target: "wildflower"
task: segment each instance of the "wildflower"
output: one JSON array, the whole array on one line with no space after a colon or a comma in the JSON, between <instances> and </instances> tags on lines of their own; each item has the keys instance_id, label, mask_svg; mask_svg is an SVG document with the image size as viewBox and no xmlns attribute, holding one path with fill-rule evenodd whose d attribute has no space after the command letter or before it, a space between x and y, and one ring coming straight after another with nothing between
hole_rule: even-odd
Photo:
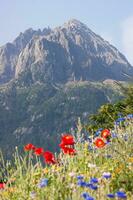
<instances>
[{"instance_id":1,"label":"wildflower","mask_svg":"<svg viewBox=\"0 0 133 200\"><path fill-rule=\"evenodd\" d=\"M30 193L30 197L31 199L35 199L36 197L36 193L34 191Z\"/></svg>"},{"instance_id":2,"label":"wildflower","mask_svg":"<svg viewBox=\"0 0 133 200\"><path fill-rule=\"evenodd\" d=\"M90 144L88 147L88 150L92 151L93 150L94 150L92 146Z\"/></svg>"},{"instance_id":3,"label":"wildflower","mask_svg":"<svg viewBox=\"0 0 133 200\"><path fill-rule=\"evenodd\" d=\"M91 168L95 168L98 167L94 164L88 163L88 167Z\"/></svg>"},{"instance_id":4,"label":"wildflower","mask_svg":"<svg viewBox=\"0 0 133 200\"><path fill-rule=\"evenodd\" d=\"M39 156L43 154L44 150L43 148L36 148L34 152L35 155Z\"/></svg>"},{"instance_id":5,"label":"wildflower","mask_svg":"<svg viewBox=\"0 0 133 200\"><path fill-rule=\"evenodd\" d=\"M108 179L111 178L111 173L109 172L104 172L102 176L104 176L102 177Z\"/></svg>"},{"instance_id":6,"label":"wildflower","mask_svg":"<svg viewBox=\"0 0 133 200\"><path fill-rule=\"evenodd\" d=\"M61 141L62 140L61 144L64 145L74 145L75 143L73 136L70 134L66 134L62 135Z\"/></svg>"},{"instance_id":7,"label":"wildflower","mask_svg":"<svg viewBox=\"0 0 133 200\"><path fill-rule=\"evenodd\" d=\"M106 129L104 129L101 134L101 138L102 137L106 139L110 137L111 135L110 130Z\"/></svg>"},{"instance_id":8,"label":"wildflower","mask_svg":"<svg viewBox=\"0 0 133 200\"><path fill-rule=\"evenodd\" d=\"M85 199L90 196L89 195L87 192L83 192L81 195L81 197L83 197Z\"/></svg>"},{"instance_id":9,"label":"wildflower","mask_svg":"<svg viewBox=\"0 0 133 200\"><path fill-rule=\"evenodd\" d=\"M122 113L118 113L118 117L122 117Z\"/></svg>"},{"instance_id":10,"label":"wildflower","mask_svg":"<svg viewBox=\"0 0 133 200\"><path fill-rule=\"evenodd\" d=\"M83 192L81 195L81 197L82 197L86 200L94 200L94 198L90 196L89 195L87 192Z\"/></svg>"},{"instance_id":11,"label":"wildflower","mask_svg":"<svg viewBox=\"0 0 133 200\"><path fill-rule=\"evenodd\" d=\"M125 121L125 118L123 117L121 117L117 119L116 122L121 122Z\"/></svg>"},{"instance_id":12,"label":"wildflower","mask_svg":"<svg viewBox=\"0 0 133 200\"><path fill-rule=\"evenodd\" d=\"M112 155L108 154L104 157L108 158L112 158Z\"/></svg>"},{"instance_id":13,"label":"wildflower","mask_svg":"<svg viewBox=\"0 0 133 200\"><path fill-rule=\"evenodd\" d=\"M91 144L92 142L92 138L90 137L88 137L88 140Z\"/></svg>"},{"instance_id":14,"label":"wildflower","mask_svg":"<svg viewBox=\"0 0 133 200\"><path fill-rule=\"evenodd\" d=\"M24 149L26 151L35 150L37 148L32 144L30 143L26 145L25 144Z\"/></svg>"},{"instance_id":15,"label":"wildflower","mask_svg":"<svg viewBox=\"0 0 133 200\"><path fill-rule=\"evenodd\" d=\"M110 198L115 198L115 195L110 193L111 194L107 194L107 197Z\"/></svg>"},{"instance_id":16,"label":"wildflower","mask_svg":"<svg viewBox=\"0 0 133 200\"><path fill-rule=\"evenodd\" d=\"M127 160L132 163L133 163L133 157L131 157Z\"/></svg>"},{"instance_id":17,"label":"wildflower","mask_svg":"<svg viewBox=\"0 0 133 200\"><path fill-rule=\"evenodd\" d=\"M82 180L78 180L77 185L82 187L86 187L86 182Z\"/></svg>"},{"instance_id":18,"label":"wildflower","mask_svg":"<svg viewBox=\"0 0 133 200\"><path fill-rule=\"evenodd\" d=\"M69 175L71 177L73 177L77 174L74 172L70 172Z\"/></svg>"},{"instance_id":19,"label":"wildflower","mask_svg":"<svg viewBox=\"0 0 133 200\"><path fill-rule=\"evenodd\" d=\"M133 118L133 114L128 114L127 117L128 119L132 119Z\"/></svg>"},{"instance_id":20,"label":"wildflower","mask_svg":"<svg viewBox=\"0 0 133 200\"><path fill-rule=\"evenodd\" d=\"M39 184L38 185L39 188L42 188L47 186L48 184L48 179L46 178L42 178L44 179L41 179Z\"/></svg>"},{"instance_id":21,"label":"wildflower","mask_svg":"<svg viewBox=\"0 0 133 200\"><path fill-rule=\"evenodd\" d=\"M47 174L49 172L48 168L44 168L43 171L44 174Z\"/></svg>"},{"instance_id":22,"label":"wildflower","mask_svg":"<svg viewBox=\"0 0 133 200\"><path fill-rule=\"evenodd\" d=\"M0 189L4 189L5 187L5 183L4 182L0 182Z\"/></svg>"},{"instance_id":23,"label":"wildflower","mask_svg":"<svg viewBox=\"0 0 133 200\"><path fill-rule=\"evenodd\" d=\"M117 134L116 133L112 133L112 138L117 138Z\"/></svg>"},{"instance_id":24,"label":"wildflower","mask_svg":"<svg viewBox=\"0 0 133 200\"><path fill-rule=\"evenodd\" d=\"M81 180L85 177L82 175L78 175L77 178L79 180Z\"/></svg>"},{"instance_id":25,"label":"wildflower","mask_svg":"<svg viewBox=\"0 0 133 200\"><path fill-rule=\"evenodd\" d=\"M94 200L94 198L90 196L85 199L87 200Z\"/></svg>"},{"instance_id":26,"label":"wildflower","mask_svg":"<svg viewBox=\"0 0 133 200\"><path fill-rule=\"evenodd\" d=\"M97 190L98 188L98 186L93 184L90 184L89 188L93 190Z\"/></svg>"},{"instance_id":27,"label":"wildflower","mask_svg":"<svg viewBox=\"0 0 133 200\"><path fill-rule=\"evenodd\" d=\"M97 138L94 143L96 146L96 147L101 148L102 148L106 145L104 141L102 140L104 139L98 138Z\"/></svg>"},{"instance_id":28,"label":"wildflower","mask_svg":"<svg viewBox=\"0 0 133 200\"><path fill-rule=\"evenodd\" d=\"M49 152L51 151L47 151L43 153L43 157L44 157L46 163L49 164L55 164L56 163L55 158L53 154L54 153Z\"/></svg>"},{"instance_id":29,"label":"wildflower","mask_svg":"<svg viewBox=\"0 0 133 200\"><path fill-rule=\"evenodd\" d=\"M100 135L101 132L100 131L96 131L95 134L96 137Z\"/></svg>"},{"instance_id":30,"label":"wildflower","mask_svg":"<svg viewBox=\"0 0 133 200\"><path fill-rule=\"evenodd\" d=\"M93 183L98 183L98 179L96 178L91 178L90 182Z\"/></svg>"},{"instance_id":31,"label":"wildflower","mask_svg":"<svg viewBox=\"0 0 133 200\"><path fill-rule=\"evenodd\" d=\"M64 147L62 149L64 153L64 154L75 155L76 154L76 150L74 148Z\"/></svg>"},{"instance_id":32,"label":"wildflower","mask_svg":"<svg viewBox=\"0 0 133 200\"><path fill-rule=\"evenodd\" d=\"M124 135L123 138L125 141L128 141L128 135Z\"/></svg>"},{"instance_id":33,"label":"wildflower","mask_svg":"<svg viewBox=\"0 0 133 200\"><path fill-rule=\"evenodd\" d=\"M121 191L118 191L116 194L117 197L122 199L126 199L127 197L126 193Z\"/></svg>"}]
</instances>

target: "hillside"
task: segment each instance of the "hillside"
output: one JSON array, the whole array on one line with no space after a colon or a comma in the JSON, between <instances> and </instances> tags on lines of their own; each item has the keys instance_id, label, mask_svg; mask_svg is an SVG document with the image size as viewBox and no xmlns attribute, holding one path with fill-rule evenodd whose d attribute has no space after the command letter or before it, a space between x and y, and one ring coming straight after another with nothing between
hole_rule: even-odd
<instances>
[{"instance_id":1,"label":"hillside","mask_svg":"<svg viewBox=\"0 0 133 200\"><path fill-rule=\"evenodd\" d=\"M95 113L100 106L108 102L112 103L122 97L120 92L115 89L115 81L129 81L133 76L133 68L122 54L113 46L92 31L80 21L73 19L61 26L54 29L47 28L37 30L29 29L19 35L12 43L8 43L0 48L0 146L8 157L16 145L23 146L26 141L32 142L38 145L44 145L45 148L50 147L51 150L56 150L59 138L62 132L68 131L75 126L79 117L86 122L90 114Z\"/></svg>"}]
</instances>

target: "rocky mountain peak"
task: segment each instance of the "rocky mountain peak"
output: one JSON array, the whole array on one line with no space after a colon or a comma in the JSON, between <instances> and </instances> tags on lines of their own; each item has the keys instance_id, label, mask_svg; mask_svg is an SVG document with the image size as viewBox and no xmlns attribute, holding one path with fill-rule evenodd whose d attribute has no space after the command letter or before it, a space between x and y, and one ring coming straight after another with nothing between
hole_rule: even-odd
<instances>
[{"instance_id":1,"label":"rocky mountain peak","mask_svg":"<svg viewBox=\"0 0 133 200\"><path fill-rule=\"evenodd\" d=\"M64 23L63 27L70 28L82 29L85 28L83 29L88 29L86 25L78 20L76 19L70 19L70 20Z\"/></svg>"},{"instance_id":2,"label":"rocky mountain peak","mask_svg":"<svg viewBox=\"0 0 133 200\"><path fill-rule=\"evenodd\" d=\"M129 64L127 60L117 49L91 30L83 23L75 19L71 19L63 25L52 30L50 28L46 28L41 31L40 29L36 30L31 29L31 28L22 33L16 38L12 44L6 45L0 49L0 82L3 83L7 82L12 79L16 78L23 73L28 71L34 82L35 81L44 81L44 82L48 80L54 82L66 82L72 80L89 80L98 81L107 79L122 80L127 80L127 76L124 75L124 73L133 76L133 67ZM6 51L4 50L6 47Z\"/></svg>"}]
</instances>

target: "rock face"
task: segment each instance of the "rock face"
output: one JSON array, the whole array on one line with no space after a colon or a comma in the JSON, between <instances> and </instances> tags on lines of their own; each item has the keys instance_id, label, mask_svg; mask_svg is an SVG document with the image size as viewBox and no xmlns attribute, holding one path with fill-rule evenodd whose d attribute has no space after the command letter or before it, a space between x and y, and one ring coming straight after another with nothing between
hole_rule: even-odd
<instances>
[{"instance_id":1,"label":"rock face","mask_svg":"<svg viewBox=\"0 0 133 200\"><path fill-rule=\"evenodd\" d=\"M43 31L39 30L35 31L33 29L29 29L24 32L25 33L20 33L20 35L12 42L14 43L8 43L0 48L0 83L6 83L12 79L16 78L15 77L16 66L17 64L20 53L24 50L26 46L30 41L33 37L35 37L39 35L46 35L50 33L50 29L44 29Z\"/></svg>"},{"instance_id":2,"label":"rock face","mask_svg":"<svg viewBox=\"0 0 133 200\"><path fill-rule=\"evenodd\" d=\"M50 81L56 83L63 83L68 81L79 80L84 80L99 81L107 79L122 80L127 80L128 76L133 76L133 68L128 62L124 56L114 47L93 32L84 24L77 20L74 19L69 21L62 26L56 28L52 30L48 28L49 29L40 30L36 31L29 29L23 33L22 33L15 39L13 43L8 43L4 46L0 48L0 83L5 83L12 79L16 78L21 77L21 75L28 72L33 82L39 81L44 82Z\"/></svg>"}]
</instances>

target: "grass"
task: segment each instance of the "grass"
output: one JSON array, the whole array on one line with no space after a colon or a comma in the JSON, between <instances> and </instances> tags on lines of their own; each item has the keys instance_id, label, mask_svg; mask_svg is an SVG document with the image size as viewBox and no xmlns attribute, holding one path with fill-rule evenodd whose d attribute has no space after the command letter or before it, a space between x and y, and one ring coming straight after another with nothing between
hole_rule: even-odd
<instances>
[{"instance_id":1,"label":"grass","mask_svg":"<svg viewBox=\"0 0 133 200\"><path fill-rule=\"evenodd\" d=\"M81 127L79 127L79 130L75 137L76 142L75 147L77 154L72 156L72 155L63 154L62 151L59 155L55 155L56 159L58 159L58 164L52 165L45 165L41 157L36 156L31 152L24 152L24 155L20 155L17 148L12 162L5 162L1 153L0 166L1 164L0 173L7 181L5 188L0 190L0 200L33 200L31 199L40 200L78 200L87 199L87 196L85 199L85 191L92 197L97 200L104 200L108 199L107 194L111 193L115 194L119 191L124 191L126 194L128 200L133 200L133 126L133 119L127 120L126 118L124 127L120 125L114 128L111 132L111 141L102 148L96 148L94 142L94 138L89 135L89 141L80 136ZM99 186L93 188L85 183L90 183L90 178L97 178L99 183L94 183L93 186ZM103 173L109 172L112 177L107 179L103 177ZM45 184L40 186L40 181L45 178ZM122 199L115 196L114 200L115 199ZM84 192L84 198L81 196ZM91 140L93 142L88 142Z\"/></svg>"}]
</instances>

